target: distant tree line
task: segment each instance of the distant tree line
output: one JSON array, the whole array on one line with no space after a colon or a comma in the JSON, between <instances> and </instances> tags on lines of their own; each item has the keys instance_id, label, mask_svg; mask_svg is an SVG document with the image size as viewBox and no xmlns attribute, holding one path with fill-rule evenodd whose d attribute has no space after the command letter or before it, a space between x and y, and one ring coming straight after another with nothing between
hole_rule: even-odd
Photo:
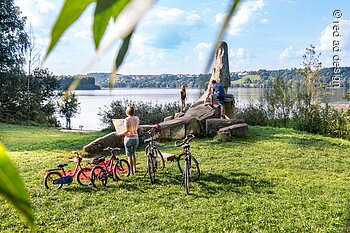
<instances>
[{"instance_id":1,"label":"distant tree line","mask_svg":"<svg viewBox=\"0 0 350 233\"><path fill-rule=\"evenodd\" d=\"M121 88L179 88L183 83L189 88L198 88L202 89L206 87L211 76L211 74L173 74L151 75L124 75L118 74L115 85L112 87ZM271 70L261 69L257 71L233 72L231 74L231 87L262 88L272 88L274 79L280 77L288 81L299 81L303 78L300 74L301 69L293 68L291 69L287 69ZM107 88L109 79L110 73L90 73L86 76L95 78L96 84L97 85L103 88ZM333 73L333 68L322 68L319 73L319 78L321 82L327 86L331 85ZM350 84L350 67L341 67L341 86L348 88ZM252 75L256 75L260 78L253 80L245 77ZM244 82L233 82L244 78Z\"/></svg>"},{"instance_id":2,"label":"distant tree line","mask_svg":"<svg viewBox=\"0 0 350 233\"><path fill-rule=\"evenodd\" d=\"M248 77L244 82L231 85L233 87L248 87L246 88L252 87L256 88L257 87L271 88L273 85L273 81L277 78L282 78L288 81L299 81L303 79L303 77L300 73L301 69L294 68L290 69L269 70L261 69L257 71L251 71L247 72L233 73L231 76L231 81L239 80L240 79L247 75L257 75L261 78L256 80L250 80ZM319 70L318 77L320 82L326 86L331 86L332 82L333 70L332 66L327 68L323 68ZM349 88L350 84L350 67L340 67L341 81L341 87Z\"/></svg>"},{"instance_id":3,"label":"distant tree line","mask_svg":"<svg viewBox=\"0 0 350 233\"><path fill-rule=\"evenodd\" d=\"M95 82L95 78L86 76L88 77L86 77L81 78L81 79L78 86L74 89L79 90L97 90L101 89L101 87L96 85ZM76 77L74 76L58 76L57 78L59 82L59 89L62 90L67 90L71 84L72 84Z\"/></svg>"}]
</instances>

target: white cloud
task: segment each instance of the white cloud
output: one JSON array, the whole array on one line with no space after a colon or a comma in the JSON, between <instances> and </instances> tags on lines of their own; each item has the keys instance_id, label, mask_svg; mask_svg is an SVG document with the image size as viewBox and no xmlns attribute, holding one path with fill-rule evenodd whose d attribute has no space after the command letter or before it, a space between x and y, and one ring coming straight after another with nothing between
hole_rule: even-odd
<instances>
[{"instance_id":1,"label":"white cloud","mask_svg":"<svg viewBox=\"0 0 350 233\"><path fill-rule=\"evenodd\" d=\"M265 24L269 23L268 22L268 19L265 18L265 19L260 20L260 23Z\"/></svg>"},{"instance_id":2,"label":"white cloud","mask_svg":"<svg viewBox=\"0 0 350 233\"><path fill-rule=\"evenodd\" d=\"M297 59L301 60L301 58L304 52L303 50L296 50L292 47L294 46L289 46L291 47L286 48L281 52L279 56L279 60L282 62L293 59Z\"/></svg>"},{"instance_id":3,"label":"white cloud","mask_svg":"<svg viewBox=\"0 0 350 233\"><path fill-rule=\"evenodd\" d=\"M264 0L250 0L252 1L247 1L243 2L237 12L232 18L229 25L228 34L233 35L237 35L241 33L246 26L250 23L255 20L255 16L259 10L260 10L266 5ZM216 15L216 23L221 25L223 21L226 15L227 14L221 13L220 13Z\"/></svg>"},{"instance_id":4,"label":"white cloud","mask_svg":"<svg viewBox=\"0 0 350 233\"><path fill-rule=\"evenodd\" d=\"M198 44L192 49L198 54L198 59L202 61L205 60L207 60L209 55L210 50L212 46L212 44L202 42Z\"/></svg>"},{"instance_id":5,"label":"white cloud","mask_svg":"<svg viewBox=\"0 0 350 233\"><path fill-rule=\"evenodd\" d=\"M47 13L51 10L55 9L56 8L54 4L52 2L45 0L35 0L35 2L36 2L39 9L39 12L42 13Z\"/></svg>"},{"instance_id":6,"label":"white cloud","mask_svg":"<svg viewBox=\"0 0 350 233\"><path fill-rule=\"evenodd\" d=\"M317 46L317 49L321 51L332 51L333 49L333 41L335 40L339 41L340 47L343 52L350 49L349 47L350 33L350 20L341 20L340 19L339 24L334 24L334 23L329 25L321 32L321 36L319 37L320 45ZM335 26L336 30L338 26L339 28L340 29L336 31L333 29Z\"/></svg>"},{"instance_id":7,"label":"white cloud","mask_svg":"<svg viewBox=\"0 0 350 233\"><path fill-rule=\"evenodd\" d=\"M152 23L153 27L155 25L172 25L193 26L198 25L201 21L201 19L199 15L193 12L188 12L181 9L176 8L154 7L147 16L147 19L148 23Z\"/></svg>"},{"instance_id":8,"label":"white cloud","mask_svg":"<svg viewBox=\"0 0 350 233\"><path fill-rule=\"evenodd\" d=\"M257 57L256 56L251 54L248 52L243 48L238 48L236 49L229 49L229 58L230 70L243 70L247 68L247 66L250 66L252 62L253 59Z\"/></svg>"},{"instance_id":9,"label":"white cloud","mask_svg":"<svg viewBox=\"0 0 350 233\"><path fill-rule=\"evenodd\" d=\"M36 0L32 1L24 0L15 0L15 4L19 7L23 14L23 16L27 16L27 21L34 26L39 26L44 22L43 15L43 14L47 14L51 12L52 11L56 11L58 7L53 3L47 0Z\"/></svg>"},{"instance_id":10,"label":"white cloud","mask_svg":"<svg viewBox=\"0 0 350 233\"><path fill-rule=\"evenodd\" d=\"M92 35L91 34L91 30L86 29L82 29L74 33L74 35L75 37L87 40L90 40Z\"/></svg>"}]
</instances>

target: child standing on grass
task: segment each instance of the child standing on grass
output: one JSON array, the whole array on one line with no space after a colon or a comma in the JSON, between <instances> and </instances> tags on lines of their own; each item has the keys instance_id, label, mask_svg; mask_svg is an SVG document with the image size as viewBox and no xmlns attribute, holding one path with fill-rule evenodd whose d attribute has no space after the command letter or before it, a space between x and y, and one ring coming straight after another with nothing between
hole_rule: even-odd
<instances>
[{"instance_id":1,"label":"child standing on grass","mask_svg":"<svg viewBox=\"0 0 350 233\"><path fill-rule=\"evenodd\" d=\"M124 121L125 130L123 133L117 134L115 135L120 136L124 136L124 143L126 154L128 157L129 162L132 175L133 175L137 172L136 165L136 159L135 155L136 149L139 143L138 133L137 132L139 125L139 119L138 117L133 114L135 114L135 110L133 106L128 106L125 112L127 116Z\"/></svg>"},{"instance_id":2,"label":"child standing on grass","mask_svg":"<svg viewBox=\"0 0 350 233\"><path fill-rule=\"evenodd\" d=\"M180 108L180 112L184 112L184 109L186 105L186 98L187 100L186 92L186 88L184 84L183 83L180 93L180 97L181 103Z\"/></svg>"}]
</instances>

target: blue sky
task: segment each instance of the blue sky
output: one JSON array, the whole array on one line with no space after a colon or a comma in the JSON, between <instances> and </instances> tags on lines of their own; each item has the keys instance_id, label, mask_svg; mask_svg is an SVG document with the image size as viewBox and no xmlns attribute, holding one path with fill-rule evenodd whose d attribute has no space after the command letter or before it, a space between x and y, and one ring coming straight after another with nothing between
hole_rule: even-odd
<instances>
[{"instance_id":1,"label":"blue sky","mask_svg":"<svg viewBox=\"0 0 350 233\"><path fill-rule=\"evenodd\" d=\"M224 39L228 43L229 53L230 71L291 68L301 66L302 56L306 48L311 44L315 45L318 52L321 52L321 60L324 67L332 67L333 61L333 40L339 40L341 51L337 54L341 57L340 66L350 66L350 0L247 0L241 2L239 9L233 17ZM211 47L216 37L226 11L231 1L225 0L159 0L144 16L133 37L131 47L124 63L118 72L122 74L163 74L167 73L182 74L196 74L205 72L205 68ZM89 72L110 72L119 42L117 43L96 59L91 30L93 7L90 7L82 16L63 36L56 47L42 66L49 68L55 75L70 74L85 74ZM38 47L42 48L43 54L47 47L51 29L62 5L64 0L15 0L15 4L20 8L32 26ZM110 29L101 43L105 43L113 35L112 24ZM334 25L339 26L340 37L333 37ZM343 15L337 19L333 14L334 10L340 10Z\"/></svg>"}]
</instances>

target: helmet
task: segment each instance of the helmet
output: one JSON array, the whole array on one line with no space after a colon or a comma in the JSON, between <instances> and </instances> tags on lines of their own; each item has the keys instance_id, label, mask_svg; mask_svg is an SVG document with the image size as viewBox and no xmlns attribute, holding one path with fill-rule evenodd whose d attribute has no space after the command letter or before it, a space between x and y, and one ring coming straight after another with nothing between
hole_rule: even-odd
<instances>
[{"instance_id":1,"label":"helmet","mask_svg":"<svg viewBox=\"0 0 350 233\"><path fill-rule=\"evenodd\" d=\"M161 126L158 124L157 123L154 127L155 133L156 133L160 134L161 132Z\"/></svg>"}]
</instances>

